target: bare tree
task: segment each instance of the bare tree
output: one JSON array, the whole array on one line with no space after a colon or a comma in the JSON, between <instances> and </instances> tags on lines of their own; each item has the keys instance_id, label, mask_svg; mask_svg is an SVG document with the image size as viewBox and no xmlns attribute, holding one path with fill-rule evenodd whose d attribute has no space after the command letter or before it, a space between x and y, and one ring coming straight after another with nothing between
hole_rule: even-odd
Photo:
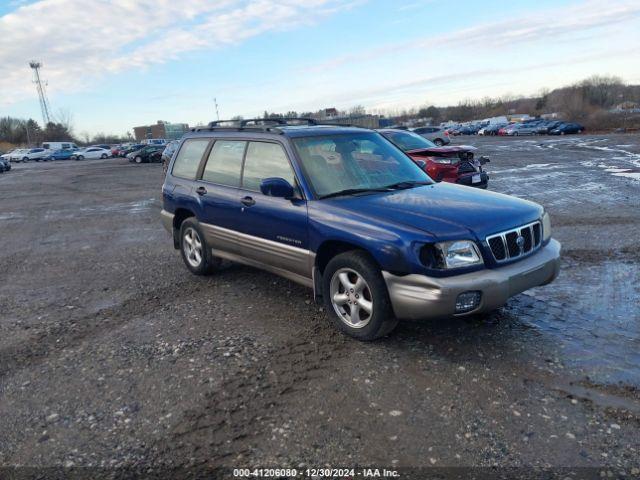
<instances>
[{"instance_id":1,"label":"bare tree","mask_svg":"<svg viewBox=\"0 0 640 480\"><path fill-rule=\"evenodd\" d=\"M73 134L74 123L73 118L74 120L73 114L71 110L67 108L59 108L55 116L57 123L63 126L69 134Z\"/></svg>"}]
</instances>

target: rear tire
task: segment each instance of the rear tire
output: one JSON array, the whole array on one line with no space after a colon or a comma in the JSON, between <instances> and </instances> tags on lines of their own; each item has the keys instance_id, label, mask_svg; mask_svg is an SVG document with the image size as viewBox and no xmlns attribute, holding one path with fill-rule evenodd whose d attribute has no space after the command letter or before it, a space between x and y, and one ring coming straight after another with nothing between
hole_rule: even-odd
<instances>
[{"instance_id":1,"label":"rear tire","mask_svg":"<svg viewBox=\"0 0 640 480\"><path fill-rule=\"evenodd\" d=\"M438 138L434 140L433 143L438 146L442 146L444 145L444 141Z\"/></svg>"},{"instance_id":2,"label":"rear tire","mask_svg":"<svg viewBox=\"0 0 640 480\"><path fill-rule=\"evenodd\" d=\"M371 341L389 334L397 325L398 321L394 315L387 288L379 268L369 255L362 251L352 250L335 256L327 265L323 274L323 295L326 311L335 327L344 333L361 341Z\"/></svg>"},{"instance_id":3,"label":"rear tire","mask_svg":"<svg viewBox=\"0 0 640 480\"><path fill-rule=\"evenodd\" d=\"M221 259L213 255L211 250L206 243L206 239L198 221L193 216L183 221L180 228L180 249L183 260L188 269L195 275L206 275L211 274L214 270L220 266Z\"/></svg>"}]
</instances>

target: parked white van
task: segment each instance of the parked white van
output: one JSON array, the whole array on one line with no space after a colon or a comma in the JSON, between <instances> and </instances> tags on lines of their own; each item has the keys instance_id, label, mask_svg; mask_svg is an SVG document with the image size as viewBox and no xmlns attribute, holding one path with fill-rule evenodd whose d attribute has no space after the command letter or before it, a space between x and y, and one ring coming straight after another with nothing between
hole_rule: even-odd
<instances>
[{"instance_id":1,"label":"parked white van","mask_svg":"<svg viewBox=\"0 0 640 480\"><path fill-rule=\"evenodd\" d=\"M53 150L53 151L57 150L78 149L77 145L71 142L46 142L42 143L42 148L49 150Z\"/></svg>"}]
</instances>

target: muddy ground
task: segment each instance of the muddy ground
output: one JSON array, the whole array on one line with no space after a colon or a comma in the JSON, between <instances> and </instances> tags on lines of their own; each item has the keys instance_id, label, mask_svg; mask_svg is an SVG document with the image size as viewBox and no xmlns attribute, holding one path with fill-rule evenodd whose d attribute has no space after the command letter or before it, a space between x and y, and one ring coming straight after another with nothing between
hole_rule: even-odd
<instances>
[{"instance_id":1,"label":"muddy ground","mask_svg":"<svg viewBox=\"0 0 640 480\"><path fill-rule=\"evenodd\" d=\"M517 296L498 312L472 319L402 324L388 339L361 344L334 331L308 290L281 278L247 267L229 264L216 275L204 279L189 274L159 221L161 172L160 165L134 165L122 160L17 164L0 182L0 465L78 467L257 466L516 467L593 467L593 474L638 475L640 466L640 135L550 137L454 139L454 143L473 144L490 157L490 189L541 202L551 213L555 236L564 244L563 270L556 283Z\"/></svg>"}]
</instances>

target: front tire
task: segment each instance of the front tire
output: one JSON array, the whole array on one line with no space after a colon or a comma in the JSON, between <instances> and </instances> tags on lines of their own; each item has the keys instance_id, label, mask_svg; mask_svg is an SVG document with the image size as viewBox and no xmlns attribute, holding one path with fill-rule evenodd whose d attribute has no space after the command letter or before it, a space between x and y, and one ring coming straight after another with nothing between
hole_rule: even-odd
<instances>
[{"instance_id":1,"label":"front tire","mask_svg":"<svg viewBox=\"0 0 640 480\"><path fill-rule=\"evenodd\" d=\"M135 162L136 163L141 164L142 162L142 157L140 156L136 156L134 160Z\"/></svg>"},{"instance_id":2,"label":"front tire","mask_svg":"<svg viewBox=\"0 0 640 480\"><path fill-rule=\"evenodd\" d=\"M102 154L101 157L101 159L106 159L107 157L107 155L106 154Z\"/></svg>"},{"instance_id":3,"label":"front tire","mask_svg":"<svg viewBox=\"0 0 640 480\"><path fill-rule=\"evenodd\" d=\"M333 324L344 333L362 341L370 341L387 335L395 328L398 322L394 315L385 282L378 266L365 252L355 250L339 254L330 261L323 272L323 296L327 313L330 317Z\"/></svg>"},{"instance_id":4,"label":"front tire","mask_svg":"<svg viewBox=\"0 0 640 480\"><path fill-rule=\"evenodd\" d=\"M192 217L183 221L180 230L180 249L183 260L188 269L195 275L207 275L213 272L220 265L221 260L213 255L206 242L206 239L197 220Z\"/></svg>"}]
</instances>

